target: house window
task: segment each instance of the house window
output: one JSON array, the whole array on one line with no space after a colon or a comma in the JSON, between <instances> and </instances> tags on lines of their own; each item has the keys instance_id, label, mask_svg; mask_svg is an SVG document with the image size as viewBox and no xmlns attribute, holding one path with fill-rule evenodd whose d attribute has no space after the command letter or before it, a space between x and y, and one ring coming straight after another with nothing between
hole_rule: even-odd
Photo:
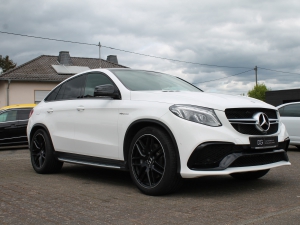
<instances>
[{"instance_id":1,"label":"house window","mask_svg":"<svg viewBox=\"0 0 300 225\"><path fill-rule=\"evenodd\" d=\"M40 102L49 94L50 90L44 91L40 91L41 90L37 91L34 91L34 93L35 97L34 95L35 104L38 104Z\"/></svg>"}]
</instances>

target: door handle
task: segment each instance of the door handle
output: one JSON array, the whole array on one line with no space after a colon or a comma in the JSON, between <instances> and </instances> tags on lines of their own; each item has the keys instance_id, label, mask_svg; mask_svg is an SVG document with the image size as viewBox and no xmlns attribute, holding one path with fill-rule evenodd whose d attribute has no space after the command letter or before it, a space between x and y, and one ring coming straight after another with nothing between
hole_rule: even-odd
<instances>
[{"instance_id":1,"label":"door handle","mask_svg":"<svg viewBox=\"0 0 300 225\"><path fill-rule=\"evenodd\" d=\"M86 109L82 106L78 106L80 107L77 107L77 111L84 111Z\"/></svg>"},{"instance_id":2,"label":"door handle","mask_svg":"<svg viewBox=\"0 0 300 225\"><path fill-rule=\"evenodd\" d=\"M51 108L46 111L50 114L51 113L53 113L53 109Z\"/></svg>"}]
</instances>

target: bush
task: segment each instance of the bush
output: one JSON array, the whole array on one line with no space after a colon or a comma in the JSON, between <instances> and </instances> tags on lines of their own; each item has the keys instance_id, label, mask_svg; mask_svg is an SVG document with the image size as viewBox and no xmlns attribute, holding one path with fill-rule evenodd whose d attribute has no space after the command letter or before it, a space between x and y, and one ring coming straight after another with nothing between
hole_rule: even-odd
<instances>
[{"instance_id":1,"label":"bush","mask_svg":"<svg viewBox=\"0 0 300 225\"><path fill-rule=\"evenodd\" d=\"M269 89L268 89L264 83L260 84L255 85L253 89L249 91L248 92L248 96L254 98L258 99L262 101L265 101L265 92L271 90Z\"/></svg>"}]
</instances>

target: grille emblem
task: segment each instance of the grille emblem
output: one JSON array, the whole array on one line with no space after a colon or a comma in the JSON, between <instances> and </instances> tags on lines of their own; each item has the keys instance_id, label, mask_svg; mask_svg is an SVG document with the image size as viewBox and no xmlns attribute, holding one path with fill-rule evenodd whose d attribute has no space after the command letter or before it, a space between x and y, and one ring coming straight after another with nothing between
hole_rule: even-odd
<instances>
[{"instance_id":1,"label":"grille emblem","mask_svg":"<svg viewBox=\"0 0 300 225\"><path fill-rule=\"evenodd\" d=\"M256 127L259 131L264 132L264 133L268 131L270 127L270 122L268 117L265 113L259 112L260 113L256 113L253 117L253 119L257 120L256 121L255 126L256 124Z\"/></svg>"}]
</instances>

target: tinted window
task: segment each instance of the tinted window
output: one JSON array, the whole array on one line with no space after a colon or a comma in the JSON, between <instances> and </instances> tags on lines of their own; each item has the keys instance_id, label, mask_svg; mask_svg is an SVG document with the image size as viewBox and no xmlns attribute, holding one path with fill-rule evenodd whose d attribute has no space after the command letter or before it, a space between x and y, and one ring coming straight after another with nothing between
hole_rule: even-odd
<instances>
[{"instance_id":1,"label":"tinted window","mask_svg":"<svg viewBox=\"0 0 300 225\"><path fill-rule=\"evenodd\" d=\"M45 99L45 101L51 101L55 100L56 97L61 87L61 84L60 86L54 89Z\"/></svg>"},{"instance_id":2,"label":"tinted window","mask_svg":"<svg viewBox=\"0 0 300 225\"><path fill-rule=\"evenodd\" d=\"M114 85L114 84L106 75L98 73L90 73L92 74L88 74L87 78L86 83L84 94L84 97L94 97L94 91L95 87L99 85L110 84Z\"/></svg>"},{"instance_id":3,"label":"tinted window","mask_svg":"<svg viewBox=\"0 0 300 225\"><path fill-rule=\"evenodd\" d=\"M15 110L12 110L5 112L0 115L0 122L16 121L17 115L17 111Z\"/></svg>"},{"instance_id":4,"label":"tinted window","mask_svg":"<svg viewBox=\"0 0 300 225\"><path fill-rule=\"evenodd\" d=\"M31 110L32 109L21 109L17 111L17 119L20 120L25 120L29 119L29 114Z\"/></svg>"},{"instance_id":5,"label":"tinted window","mask_svg":"<svg viewBox=\"0 0 300 225\"><path fill-rule=\"evenodd\" d=\"M284 108L286 107L281 107L280 109L279 107L279 112L280 116L283 116L284 114Z\"/></svg>"},{"instance_id":6,"label":"tinted window","mask_svg":"<svg viewBox=\"0 0 300 225\"><path fill-rule=\"evenodd\" d=\"M284 107L283 107L284 109L281 108L279 111L281 116L284 117L300 117L300 104L291 104L293 105L288 105Z\"/></svg>"},{"instance_id":7,"label":"tinted window","mask_svg":"<svg viewBox=\"0 0 300 225\"><path fill-rule=\"evenodd\" d=\"M63 99L63 96L65 88L67 84L68 83L63 83L61 86L59 91L55 99L55 100L59 100Z\"/></svg>"},{"instance_id":8,"label":"tinted window","mask_svg":"<svg viewBox=\"0 0 300 225\"><path fill-rule=\"evenodd\" d=\"M169 75L165 74L147 71L125 70L111 70L118 78L129 90L136 91L155 91L155 90L168 92L169 91L183 91L200 92L201 90L192 85L185 81L174 76Z\"/></svg>"},{"instance_id":9,"label":"tinted window","mask_svg":"<svg viewBox=\"0 0 300 225\"><path fill-rule=\"evenodd\" d=\"M84 88L85 80L85 76L83 75L72 79L64 83L60 89L56 97L56 100L63 100L72 99L76 99L81 97L81 93L83 86Z\"/></svg>"}]
</instances>

